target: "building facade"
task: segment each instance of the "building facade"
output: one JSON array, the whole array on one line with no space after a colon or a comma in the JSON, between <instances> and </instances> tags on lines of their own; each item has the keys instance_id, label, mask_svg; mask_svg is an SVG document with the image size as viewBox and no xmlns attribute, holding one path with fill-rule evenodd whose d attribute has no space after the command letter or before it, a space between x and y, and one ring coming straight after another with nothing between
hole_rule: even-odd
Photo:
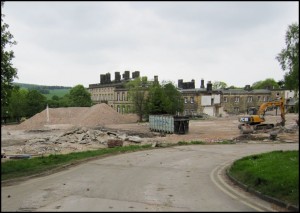
<instances>
[{"instance_id":1,"label":"building facade","mask_svg":"<svg viewBox=\"0 0 300 213\"><path fill-rule=\"evenodd\" d=\"M250 89L250 85L246 85L244 89L220 89L216 90L212 89L212 85L210 81L207 84L206 89L204 86L204 81L202 78L200 88L194 88L194 79L190 82L184 82L180 79L178 82L178 88L181 93L184 100L184 115L195 116L203 114L207 114L211 116L221 116L227 114L239 114L243 113L247 114L249 109L254 107L258 109L260 105L266 102L276 100L277 97L283 97L285 101L285 106L286 110L287 110L295 105L294 97L294 92L289 90L279 89L258 89L254 90Z\"/></svg>"},{"instance_id":2,"label":"building facade","mask_svg":"<svg viewBox=\"0 0 300 213\"><path fill-rule=\"evenodd\" d=\"M184 82L181 78L178 81L178 90L181 94L184 101L184 110L182 114L194 117L195 116L200 116L204 114L217 117L228 114L236 114L247 113L250 108L259 108L259 106L265 102L274 100L279 96L284 98L286 108L295 106L294 92L289 90L279 89L261 89L251 90L250 85L246 85L244 89L217 89L219 90L212 89L212 84L209 80L205 87L203 78L199 87L200 88L195 88L195 80L193 79L189 82ZM133 105L129 99L128 95L128 91L125 86L129 81L141 76L140 75L140 71L136 71L132 73L132 78L130 78L130 71L125 71L121 77L120 72L115 72L115 79L111 80L110 73L102 74L100 76L100 83L94 84L90 84L88 90L91 94L91 97L94 104L101 103L106 103L120 113L132 113ZM154 76L154 82L158 80L158 76Z\"/></svg>"},{"instance_id":3,"label":"building facade","mask_svg":"<svg viewBox=\"0 0 300 213\"><path fill-rule=\"evenodd\" d=\"M136 78L140 77L140 71L136 71L132 73L132 78L130 78L130 71L125 71L121 77L120 72L115 72L115 79L111 81L111 77L110 73L102 74L100 76L100 83L94 84L90 84L88 90L91 94L91 98L94 104L105 103L112 107L118 112L123 114L126 113L132 113L133 109L133 105L129 98L128 94L128 90L125 85L130 81ZM149 84L154 82L158 82L158 76L154 76L154 81L148 81Z\"/></svg>"},{"instance_id":4,"label":"building facade","mask_svg":"<svg viewBox=\"0 0 300 213\"><path fill-rule=\"evenodd\" d=\"M130 71L125 71L122 76L122 79L120 72L115 72L115 79L111 81L111 77L110 73L102 74L100 76L100 83L94 84L90 84L88 90L91 94L91 98L94 104L102 103L106 103L120 113L127 113L131 112L132 105L128 100L128 92L125 86L130 80L140 77L140 72L136 71L132 73L132 78L130 78Z\"/></svg>"}]
</instances>

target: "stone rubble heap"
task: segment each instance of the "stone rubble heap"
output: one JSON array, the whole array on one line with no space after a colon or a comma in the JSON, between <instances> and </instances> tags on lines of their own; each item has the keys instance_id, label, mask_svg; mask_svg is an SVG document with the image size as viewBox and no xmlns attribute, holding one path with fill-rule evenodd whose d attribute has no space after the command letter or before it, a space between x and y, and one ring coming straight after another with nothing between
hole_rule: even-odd
<instances>
[{"instance_id":1,"label":"stone rubble heap","mask_svg":"<svg viewBox=\"0 0 300 213\"><path fill-rule=\"evenodd\" d=\"M14 151L18 154L45 155L50 154L64 154L72 152L103 148L118 146L124 146L132 144L144 144L151 143L143 138L136 136L130 136L125 133L115 132L108 131L104 129L102 130L92 129L84 127L78 127L73 129L66 131L58 135L45 137L46 138L38 138L28 139L25 143L25 145L20 146L17 151L9 149L13 149L13 147L5 147L5 152L8 153ZM121 141L121 144L114 142L116 141ZM116 145L113 144L116 143Z\"/></svg>"}]
</instances>

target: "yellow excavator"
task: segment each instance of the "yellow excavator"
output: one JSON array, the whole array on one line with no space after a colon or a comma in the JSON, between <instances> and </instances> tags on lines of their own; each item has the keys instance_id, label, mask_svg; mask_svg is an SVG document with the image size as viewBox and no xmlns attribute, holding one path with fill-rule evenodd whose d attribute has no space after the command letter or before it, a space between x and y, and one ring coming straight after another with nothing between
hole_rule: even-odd
<instances>
[{"instance_id":1,"label":"yellow excavator","mask_svg":"<svg viewBox=\"0 0 300 213\"><path fill-rule=\"evenodd\" d=\"M281 116L281 122L275 125L277 125L285 126L285 116L284 99L282 98L278 98L277 100L271 101L264 103L259 107L258 111L253 113L253 111L252 111L251 115L247 115L239 117L239 122L242 123L238 125L238 127L241 131L242 135L243 134L253 133L255 129L256 130L270 129L274 128L275 124L269 123L265 123L264 124L265 120L264 116L267 109L271 107L278 107L280 108Z\"/></svg>"}]
</instances>

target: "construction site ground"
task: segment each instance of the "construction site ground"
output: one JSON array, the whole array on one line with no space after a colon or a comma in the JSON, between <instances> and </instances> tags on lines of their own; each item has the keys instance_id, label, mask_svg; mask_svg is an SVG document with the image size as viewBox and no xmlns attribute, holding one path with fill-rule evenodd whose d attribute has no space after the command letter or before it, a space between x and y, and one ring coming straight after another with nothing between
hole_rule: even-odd
<instances>
[{"instance_id":1,"label":"construction site ground","mask_svg":"<svg viewBox=\"0 0 300 213\"><path fill-rule=\"evenodd\" d=\"M198 141L213 143L225 141L233 141L239 143L274 143L278 142L291 143L299 143L299 127L296 122L299 115L292 113L286 114L286 123L285 127L278 126L271 130L261 130L253 134L242 134L238 128L239 123L237 115L228 115L221 117L215 117L205 116L205 118L189 121L189 131L185 134L167 134L150 131L148 122L137 122L137 116L133 115L121 115L107 105L103 104L99 104L92 107L82 107L47 109L18 125L1 125L1 151L7 158L2 158L2 162L8 159L12 156L21 155L30 155L30 157L53 154L66 154L66 153L107 148L109 140L116 140L121 141L123 146L134 144L137 145L152 144L153 147L159 144ZM281 117L273 112L269 112L265 117L267 123L280 123ZM270 140L270 131L276 131L277 135L276 140Z\"/></svg>"}]
</instances>

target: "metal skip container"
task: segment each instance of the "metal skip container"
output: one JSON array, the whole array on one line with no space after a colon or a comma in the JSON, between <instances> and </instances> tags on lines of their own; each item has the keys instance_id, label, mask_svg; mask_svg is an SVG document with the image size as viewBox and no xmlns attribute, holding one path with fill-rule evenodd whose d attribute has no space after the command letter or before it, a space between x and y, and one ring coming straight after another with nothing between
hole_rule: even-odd
<instances>
[{"instance_id":1,"label":"metal skip container","mask_svg":"<svg viewBox=\"0 0 300 213\"><path fill-rule=\"evenodd\" d=\"M149 115L149 122L150 130L153 131L167 133L185 134L188 132L189 126L189 119L187 116L183 116L163 115Z\"/></svg>"}]
</instances>

